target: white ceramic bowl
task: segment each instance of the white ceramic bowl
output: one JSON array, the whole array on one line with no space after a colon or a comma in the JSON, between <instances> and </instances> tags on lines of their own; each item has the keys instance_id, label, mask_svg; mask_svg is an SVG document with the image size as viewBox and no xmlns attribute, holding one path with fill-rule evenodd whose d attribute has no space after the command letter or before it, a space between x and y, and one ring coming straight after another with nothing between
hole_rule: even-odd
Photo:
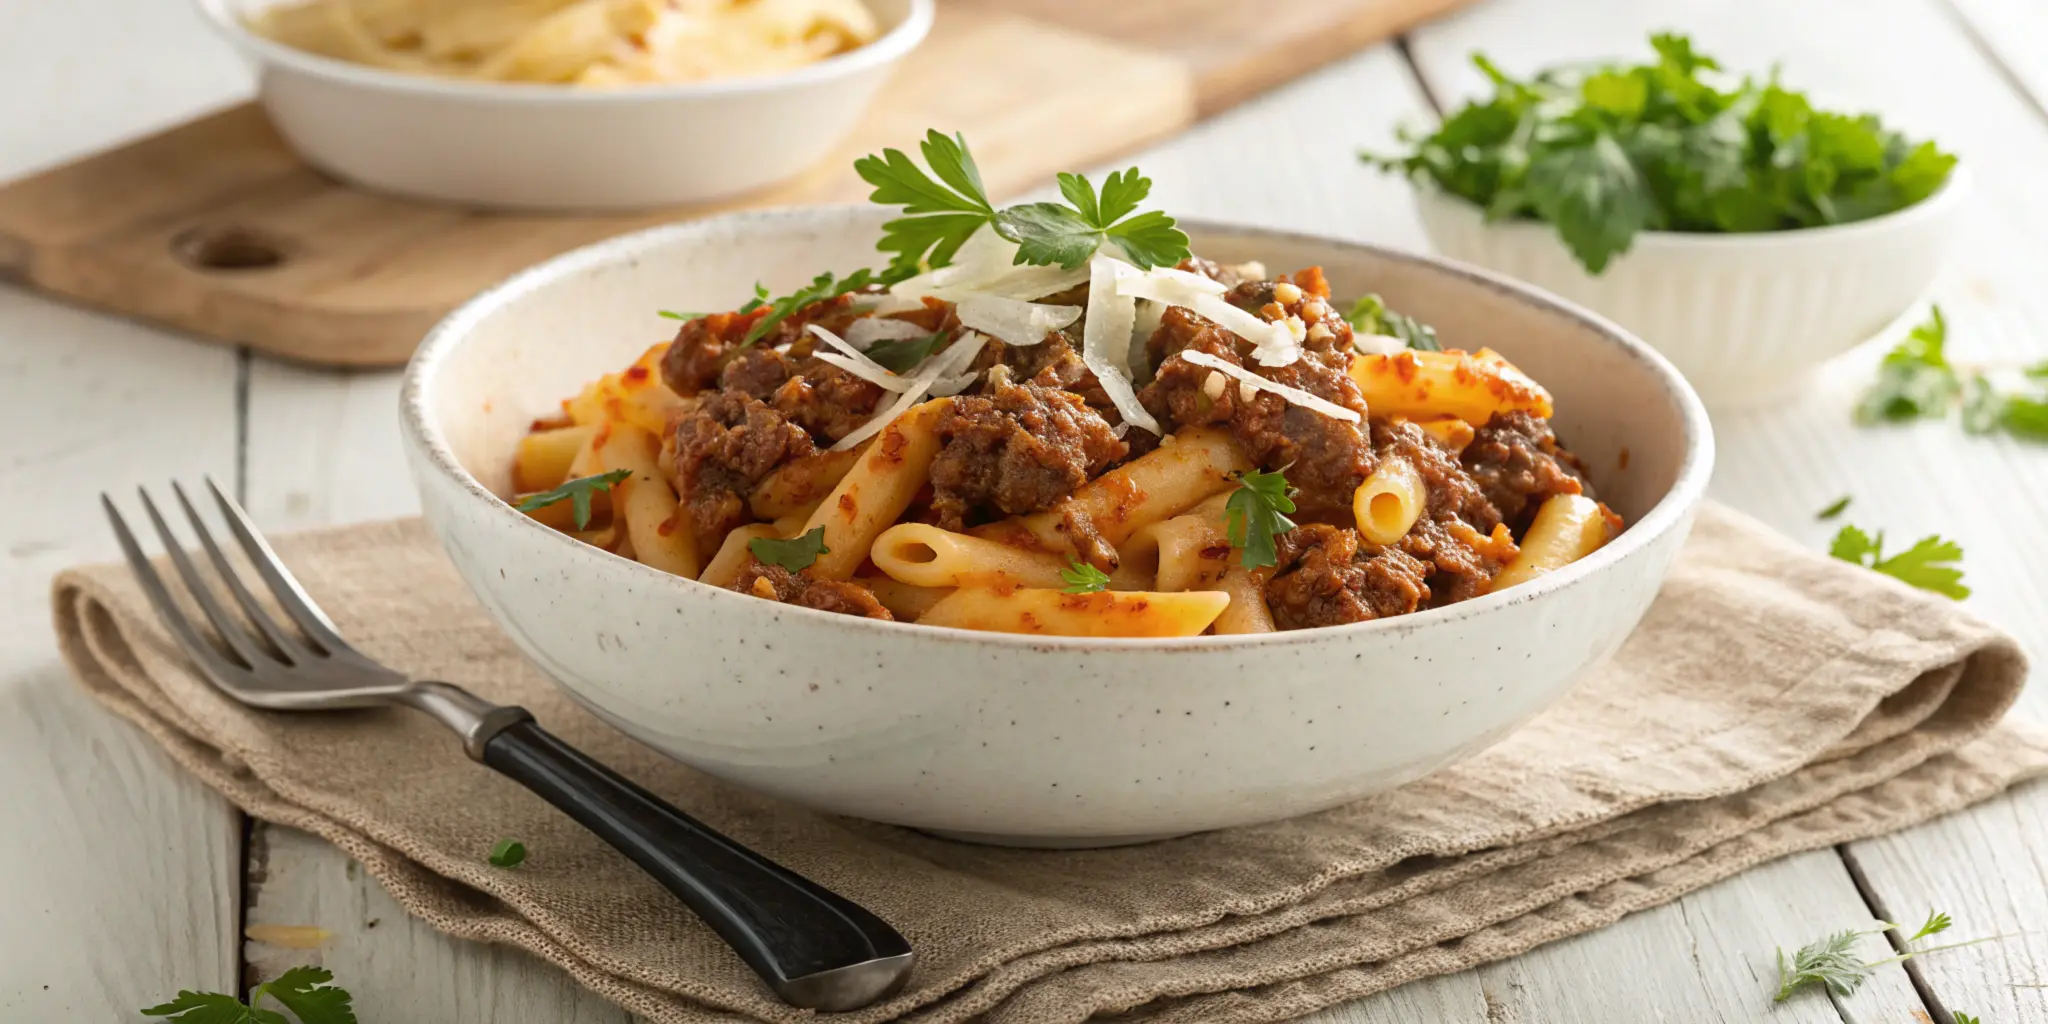
<instances>
[{"instance_id":1,"label":"white ceramic bowl","mask_svg":"<svg viewBox=\"0 0 2048 1024\"><path fill-rule=\"evenodd\" d=\"M1645 339L1674 363L1710 405L1736 407L1782 398L1801 389L1813 369L1880 333L1929 291L1959 231L1969 180L1967 168L1958 165L1941 191L1913 207L1870 220L1825 228L1750 234L1643 233L1597 277L1586 273L1549 224L1527 221L1486 223L1478 206L1423 184L1415 188L1418 211L1432 245L1442 254L1518 278L1589 307Z\"/></svg>"},{"instance_id":2,"label":"white ceramic bowl","mask_svg":"<svg viewBox=\"0 0 2048 1024\"><path fill-rule=\"evenodd\" d=\"M1158 641L1021 637L860 619L772 603L671 576L574 541L515 512L492 494L506 492L512 447L536 415L670 332L657 308L723 308L746 296L757 276L776 289L871 262L883 210L833 207L738 214L632 234L553 259L481 295L440 323L412 361L402 392L404 435L426 514L464 578L519 646L581 702L631 736L711 774L820 809L986 841L1040 845L1100 845L1276 819L1334 806L1405 782L1485 748L1558 698L1588 666L1615 650L1645 611L1686 534L1711 471L1713 444L1705 411L1669 364L1618 328L1530 288L1449 263L1352 243L1253 229L1187 223L1199 252L1228 262L1257 258L1276 269L1323 265L1340 296L1376 289L1394 306L1434 324L1450 344L1495 346L1555 392L1559 431L1592 468L1601 496L1629 519L1629 529L1602 551L1532 584L1445 608L1352 626L1260 636Z\"/></svg>"},{"instance_id":3,"label":"white ceramic bowl","mask_svg":"<svg viewBox=\"0 0 2048 1024\"><path fill-rule=\"evenodd\" d=\"M415 198L501 208L562 211L625 210L708 200L753 190L791 177L827 156L850 133L895 64L923 40L933 20L933 0L868 0L884 33L869 45L787 73L695 83L590 90L539 84L471 82L405 74L318 56L259 37L244 26L241 16L276 0L194 0L206 18L256 65L262 102L283 137L308 163L339 178L379 191Z\"/></svg>"}]
</instances>

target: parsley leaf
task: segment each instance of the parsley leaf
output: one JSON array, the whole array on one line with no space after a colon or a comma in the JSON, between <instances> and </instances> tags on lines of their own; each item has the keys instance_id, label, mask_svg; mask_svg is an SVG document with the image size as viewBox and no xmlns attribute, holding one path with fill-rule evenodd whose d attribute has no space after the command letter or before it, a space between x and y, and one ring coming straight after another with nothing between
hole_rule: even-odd
<instances>
[{"instance_id":1,"label":"parsley leaf","mask_svg":"<svg viewBox=\"0 0 2048 1024\"><path fill-rule=\"evenodd\" d=\"M957 249L977 230L996 216L963 135L948 136L931 129L919 149L938 180L925 173L903 151L887 147L880 156L870 155L855 161L855 172L875 189L868 198L875 204L903 206L904 216L885 223L878 249L895 254L889 272L907 277L927 267L947 266Z\"/></svg>"},{"instance_id":2,"label":"parsley leaf","mask_svg":"<svg viewBox=\"0 0 2048 1024\"><path fill-rule=\"evenodd\" d=\"M1964 556L1960 545L1936 536L1923 538L1906 550L1889 558L1884 557L1882 531L1873 537L1854 525L1845 525L1834 538L1829 551L1831 556L1893 577L1910 585L1959 600L1970 595L1970 590L1962 584L1963 571L1956 563Z\"/></svg>"},{"instance_id":3,"label":"parsley leaf","mask_svg":"<svg viewBox=\"0 0 2048 1024\"><path fill-rule=\"evenodd\" d=\"M1852 502L1852 497L1846 494L1819 511L1816 515L1816 519L1822 521L1831 520L1841 515Z\"/></svg>"},{"instance_id":4,"label":"parsley leaf","mask_svg":"<svg viewBox=\"0 0 2048 1024\"><path fill-rule=\"evenodd\" d=\"M1226 525L1228 538L1232 546L1241 549L1240 565L1248 569L1276 565L1277 559L1276 536L1295 528L1296 524L1283 513L1297 511L1282 469L1267 474L1253 469L1236 475L1239 485L1226 502Z\"/></svg>"},{"instance_id":5,"label":"parsley leaf","mask_svg":"<svg viewBox=\"0 0 2048 1024\"><path fill-rule=\"evenodd\" d=\"M1492 220L1530 218L1550 222L1585 268L1597 275L1644 230L1711 233L1776 231L1862 220L1903 209L1927 198L1946 183L1957 159L1931 142L1910 140L1871 116L1821 111L1771 76L1727 85L1716 61L1696 51L1684 35L1652 35L1654 58L1646 63L1556 67L1519 80L1476 53L1472 59L1492 84L1493 94L1450 113L1433 132L1403 134L1405 152L1393 155L1360 154L1370 166L1415 177L1474 204Z\"/></svg>"},{"instance_id":6,"label":"parsley leaf","mask_svg":"<svg viewBox=\"0 0 2048 1024\"><path fill-rule=\"evenodd\" d=\"M488 862L494 866L502 868L513 868L519 866L526 859L527 851L523 842L510 838L501 838L492 848L487 858Z\"/></svg>"},{"instance_id":7,"label":"parsley leaf","mask_svg":"<svg viewBox=\"0 0 2048 1024\"><path fill-rule=\"evenodd\" d=\"M578 530L587 528L591 518L593 494L608 490L631 475L631 470L622 469L591 476L569 480L553 489L528 496L517 502L515 508L522 512L530 512L568 500L572 502L573 521Z\"/></svg>"},{"instance_id":8,"label":"parsley leaf","mask_svg":"<svg viewBox=\"0 0 2048 1024\"><path fill-rule=\"evenodd\" d=\"M1110 577L1092 565L1075 559L1070 561L1068 566L1060 570L1060 576L1067 585L1063 588L1063 592L1071 594L1080 594L1100 592L1106 589L1110 581Z\"/></svg>"},{"instance_id":9,"label":"parsley leaf","mask_svg":"<svg viewBox=\"0 0 2048 1024\"><path fill-rule=\"evenodd\" d=\"M881 340L870 346L864 353L872 360L892 372L900 374L906 373L928 358L939 341L945 337L946 332L942 330L927 336L896 340Z\"/></svg>"},{"instance_id":10,"label":"parsley leaf","mask_svg":"<svg viewBox=\"0 0 2048 1024\"><path fill-rule=\"evenodd\" d=\"M1980 1018L1971 1016L1960 1010L1953 1011L1953 1024L1981 1024Z\"/></svg>"},{"instance_id":11,"label":"parsley leaf","mask_svg":"<svg viewBox=\"0 0 2048 1024\"><path fill-rule=\"evenodd\" d=\"M691 312L682 312L670 310L657 310L657 316L668 319L686 321L702 318L707 314Z\"/></svg>"},{"instance_id":12,"label":"parsley leaf","mask_svg":"<svg viewBox=\"0 0 2048 1024\"><path fill-rule=\"evenodd\" d=\"M1413 318L1389 309L1378 294L1368 293L1356 301L1346 315L1356 333L1389 336L1402 340L1407 348L1426 351L1441 351L1442 347L1433 328Z\"/></svg>"},{"instance_id":13,"label":"parsley leaf","mask_svg":"<svg viewBox=\"0 0 2048 1024\"><path fill-rule=\"evenodd\" d=\"M1875 968L1901 962L1931 953L1995 941L2008 936L1993 936L1939 946L1915 948L1910 943L1948 929L1950 921L1946 914L1930 913L1929 919L1918 932L1900 944L1900 953L1867 963L1853 952L1858 939L1898 929L1898 925L1888 922L1878 922L1878 928L1863 931L1849 930L1832 934L1799 949L1788 959L1781 946L1776 955L1780 984L1773 1001L1782 1002L1803 988L1817 984L1840 996L1851 995L1867 979ZM1969 1019L1957 1013L1958 1024Z\"/></svg>"},{"instance_id":14,"label":"parsley leaf","mask_svg":"<svg viewBox=\"0 0 2048 1024\"><path fill-rule=\"evenodd\" d=\"M741 342L742 346L751 345L766 335L778 324L792 314L811 304L836 298L841 295L863 289L882 280L870 269L862 268L841 279L829 271L817 275L810 284L787 295L770 300L766 289L757 283L756 297L737 312L750 313L766 305L768 312L751 327Z\"/></svg>"},{"instance_id":15,"label":"parsley leaf","mask_svg":"<svg viewBox=\"0 0 2048 1024\"><path fill-rule=\"evenodd\" d=\"M1057 263L1069 270L1081 266L1104 241L1114 241L1134 265L1144 268L1175 265L1190 255L1188 237L1175 226L1175 220L1158 211L1132 215L1151 189L1151 182L1134 167L1108 175L1099 194L1086 176L1062 172L1057 177L1060 190L1070 205L1031 203L1010 207L998 213L994 221L997 232L1020 245L1019 261L1042 265Z\"/></svg>"},{"instance_id":16,"label":"parsley leaf","mask_svg":"<svg viewBox=\"0 0 2048 1024\"><path fill-rule=\"evenodd\" d=\"M800 572L810 567L819 556L831 552L824 542L824 529L821 525L798 537L786 540L766 537L748 541L748 548L755 558L766 564L774 564L793 572Z\"/></svg>"},{"instance_id":17,"label":"parsley leaf","mask_svg":"<svg viewBox=\"0 0 2048 1024\"><path fill-rule=\"evenodd\" d=\"M1933 305L1927 320L1911 329L1907 338L1886 354L1879 367L1878 377L1856 405L1856 419L1865 424L1882 421L1899 422L1946 415L1963 390L1960 378L1946 356L1947 323L1939 305Z\"/></svg>"},{"instance_id":18,"label":"parsley leaf","mask_svg":"<svg viewBox=\"0 0 2048 1024\"><path fill-rule=\"evenodd\" d=\"M348 991L331 985L332 973L321 967L301 966L284 971L276 980L256 986L246 1003L230 995L181 990L173 1001L140 1010L145 1016L164 1017L179 1024L291 1024L283 1014L254 1005L266 994L293 1012L301 1024L359 1024Z\"/></svg>"}]
</instances>

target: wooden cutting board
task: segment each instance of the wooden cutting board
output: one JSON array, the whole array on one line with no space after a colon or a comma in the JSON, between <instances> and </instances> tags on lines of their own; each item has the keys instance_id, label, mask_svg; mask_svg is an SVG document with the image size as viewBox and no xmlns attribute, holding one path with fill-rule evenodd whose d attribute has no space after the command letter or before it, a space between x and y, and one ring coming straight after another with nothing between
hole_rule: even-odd
<instances>
[{"instance_id":1,"label":"wooden cutting board","mask_svg":"<svg viewBox=\"0 0 2048 1024\"><path fill-rule=\"evenodd\" d=\"M1204 117L1471 0L942 0L930 39L906 60L841 154L791 182L732 201L627 215L543 216L478 212L375 195L326 178L294 157L254 105L242 105L0 188L0 272L56 296L315 365L375 367L401 364L433 323L468 296L521 268L579 245L633 229L729 209L860 199L867 189L850 171L853 157L890 145L908 147L930 127L967 134L992 194L1004 196L1044 183L1054 171L1086 168L1173 134Z\"/></svg>"}]
</instances>

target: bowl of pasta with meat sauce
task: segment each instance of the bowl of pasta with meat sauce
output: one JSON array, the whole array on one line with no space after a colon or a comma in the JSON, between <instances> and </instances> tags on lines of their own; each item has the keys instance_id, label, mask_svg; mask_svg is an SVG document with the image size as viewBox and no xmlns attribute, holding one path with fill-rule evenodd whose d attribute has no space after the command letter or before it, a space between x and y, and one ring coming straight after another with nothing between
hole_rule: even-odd
<instances>
[{"instance_id":1,"label":"bowl of pasta with meat sauce","mask_svg":"<svg viewBox=\"0 0 2048 1024\"><path fill-rule=\"evenodd\" d=\"M869 263L886 217L870 208L826 207L736 214L629 235L554 259L478 297L434 329L410 367L401 404L423 508L463 577L523 651L602 719L711 775L812 807L970 840L1045 847L1119 844L1310 813L1402 784L1487 747L1553 702L1634 629L1687 533L1712 467L1712 435L1700 403L1669 364L1620 329L1542 292L1454 263L1360 244L1232 225L1180 223L1187 233L1044 256L987 228L936 247L899 273L812 274ZM1113 221L1108 195L1078 208Z\"/></svg>"}]
</instances>

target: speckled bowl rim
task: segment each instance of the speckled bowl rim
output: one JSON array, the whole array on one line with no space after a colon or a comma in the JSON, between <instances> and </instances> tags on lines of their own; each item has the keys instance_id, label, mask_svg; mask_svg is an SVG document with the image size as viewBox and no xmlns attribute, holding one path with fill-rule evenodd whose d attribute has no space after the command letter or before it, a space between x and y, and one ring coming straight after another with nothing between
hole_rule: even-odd
<instances>
[{"instance_id":1,"label":"speckled bowl rim","mask_svg":"<svg viewBox=\"0 0 2048 1024\"><path fill-rule=\"evenodd\" d=\"M407 73L342 60L297 49L253 32L242 23L229 0L193 0L194 5L218 34L259 63L281 65L308 75L377 91L486 103L526 104L615 105L708 98L785 90L835 79L899 61L924 41L934 22L936 0L908 0L904 18L867 44L816 62L782 72L691 82L635 85L626 87L595 89L531 82L482 82Z\"/></svg>"},{"instance_id":2,"label":"speckled bowl rim","mask_svg":"<svg viewBox=\"0 0 2048 1024\"><path fill-rule=\"evenodd\" d=\"M1757 249L1792 249L1852 242L1866 236L1902 229L1920 222L1954 215L1974 188L1972 173L1967 164L1958 160L1942 187L1917 203L1877 217L1831 225L1762 232L1712 232L1638 231L1629 249L1615 255L1617 260L1640 248L1681 252L1706 250ZM1485 230L1497 232L1536 233L1555 238L1555 228L1548 222L1526 218L1498 221L1484 221L1485 210L1466 198L1448 192L1428 180L1409 179L1416 205L1434 204L1481 217Z\"/></svg>"},{"instance_id":3,"label":"speckled bowl rim","mask_svg":"<svg viewBox=\"0 0 2048 1024\"><path fill-rule=\"evenodd\" d=\"M1587 557L1526 584L1459 603L1399 616L1339 626L1264 634L1178 638L1105 638L1022 635L856 618L820 610L780 605L669 574L586 544L514 510L465 469L428 413L428 395L445 361L469 339L475 326L497 310L561 279L595 267L625 263L724 227L744 231L749 225L807 221L826 230L850 220L872 221L876 209L863 203L744 211L628 233L571 251L531 267L476 295L432 328L406 368L400 395L401 425L409 440L425 453L427 466L456 484L465 499L487 504L488 514L516 529L538 531L542 542L568 546L572 557L594 559L593 585L608 571L636 575L644 585L692 587L702 600L743 602L759 609L764 630L776 616L795 616L815 627L852 632L900 630L940 643L989 645L1020 650L1218 652L1299 644L1337 632L1398 634L1486 614L1559 591L1591 584L1604 572L1687 523L1703 497L1712 472L1715 450L1710 420L1699 398L1669 361L1621 327L1584 308L1536 288L1463 263L1327 236L1216 221L1181 219L1181 226L1194 236L1224 234L1346 249L1448 275L1533 308L1538 313L1577 322L1602 343L1647 366L1678 413L1684 435L1683 457L1671 487L1655 505L1613 541Z\"/></svg>"}]
</instances>

